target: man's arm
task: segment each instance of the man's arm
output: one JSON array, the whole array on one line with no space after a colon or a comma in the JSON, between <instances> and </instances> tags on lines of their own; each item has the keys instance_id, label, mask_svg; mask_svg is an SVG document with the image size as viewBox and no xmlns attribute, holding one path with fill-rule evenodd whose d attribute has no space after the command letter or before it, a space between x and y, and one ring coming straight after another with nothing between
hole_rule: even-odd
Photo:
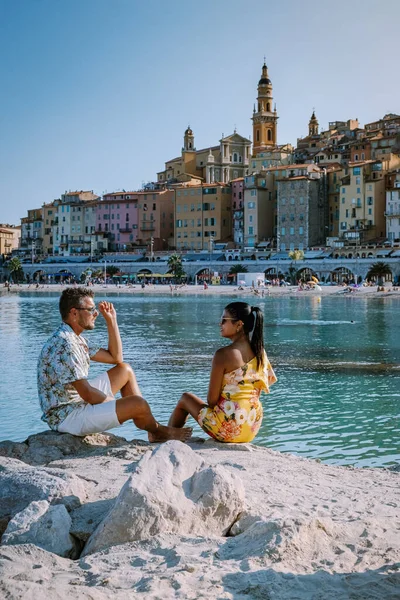
<instances>
[{"instance_id":1,"label":"man's arm","mask_svg":"<svg viewBox=\"0 0 400 600\"><path fill-rule=\"evenodd\" d=\"M100 349L95 355L91 357L93 361L110 364L118 364L123 362L123 354L122 343L119 330L115 308L112 303L103 301L100 302L98 307L106 322L108 331L108 350Z\"/></svg>"},{"instance_id":2,"label":"man's arm","mask_svg":"<svg viewBox=\"0 0 400 600\"><path fill-rule=\"evenodd\" d=\"M78 393L81 398L86 402L93 405L95 404L99 404L105 401L107 397L104 393L97 389L91 386L86 379L81 379L83 380L78 380L71 383Z\"/></svg>"}]
</instances>

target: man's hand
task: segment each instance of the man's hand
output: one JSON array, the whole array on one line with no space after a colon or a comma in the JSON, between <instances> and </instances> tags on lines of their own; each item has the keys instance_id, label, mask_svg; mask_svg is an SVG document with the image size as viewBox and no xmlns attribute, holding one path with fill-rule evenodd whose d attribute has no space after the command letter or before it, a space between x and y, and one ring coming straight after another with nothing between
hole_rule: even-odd
<instances>
[{"instance_id":1,"label":"man's hand","mask_svg":"<svg viewBox=\"0 0 400 600\"><path fill-rule=\"evenodd\" d=\"M98 309L108 324L109 323L115 323L117 319L117 317L115 309L112 303L110 302L105 301L101 301L98 305Z\"/></svg>"}]
</instances>

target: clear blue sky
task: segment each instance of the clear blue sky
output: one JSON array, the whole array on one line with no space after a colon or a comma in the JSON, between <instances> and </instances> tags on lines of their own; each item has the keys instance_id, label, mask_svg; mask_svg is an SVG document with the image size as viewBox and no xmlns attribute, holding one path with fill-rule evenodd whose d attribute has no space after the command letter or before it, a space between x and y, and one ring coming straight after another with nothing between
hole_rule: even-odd
<instances>
[{"instance_id":1,"label":"clear blue sky","mask_svg":"<svg viewBox=\"0 0 400 600\"><path fill-rule=\"evenodd\" d=\"M0 221L18 224L29 208L37 208L68 190L92 189L99 195L106 191L139 189L143 181L154 180L166 161L180 153L184 131L189 123L193 129L197 148L215 145L223 134L232 133L235 125L240 134L250 136L252 110L264 55L268 65L279 116L278 143L294 142L306 133L313 106L323 130L331 120L358 118L362 125L391 112L400 113L399 40L400 0L273 1L269 0L200 0L0 0L1 93L0 98Z\"/></svg>"}]
</instances>

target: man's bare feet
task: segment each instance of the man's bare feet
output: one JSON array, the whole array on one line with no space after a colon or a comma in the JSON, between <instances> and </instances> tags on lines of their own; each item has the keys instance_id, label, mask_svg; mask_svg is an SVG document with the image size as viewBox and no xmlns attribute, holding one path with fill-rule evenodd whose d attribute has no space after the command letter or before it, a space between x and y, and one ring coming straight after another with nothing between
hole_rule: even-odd
<instances>
[{"instance_id":1,"label":"man's bare feet","mask_svg":"<svg viewBox=\"0 0 400 600\"><path fill-rule=\"evenodd\" d=\"M154 443L161 443L170 440L178 440L184 442L190 438L192 434L192 428L178 428L166 426L159 424L156 432L148 432L148 436L149 442Z\"/></svg>"}]
</instances>

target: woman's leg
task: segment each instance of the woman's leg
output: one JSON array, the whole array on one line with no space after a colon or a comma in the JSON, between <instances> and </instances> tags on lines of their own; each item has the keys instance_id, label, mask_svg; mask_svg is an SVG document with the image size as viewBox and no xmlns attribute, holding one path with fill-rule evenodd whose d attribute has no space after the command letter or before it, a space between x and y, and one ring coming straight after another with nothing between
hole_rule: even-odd
<instances>
[{"instance_id":1,"label":"woman's leg","mask_svg":"<svg viewBox=\"0 0 400 600\"><path fill-rule=\"evenodd\" d=\"M197 421L200 410L208 405L198 397L191 393L185 392L181 397L171 415L168 425L171 427L183 427L185 424L189 414Z\"/></svg>"}]
</instances>

